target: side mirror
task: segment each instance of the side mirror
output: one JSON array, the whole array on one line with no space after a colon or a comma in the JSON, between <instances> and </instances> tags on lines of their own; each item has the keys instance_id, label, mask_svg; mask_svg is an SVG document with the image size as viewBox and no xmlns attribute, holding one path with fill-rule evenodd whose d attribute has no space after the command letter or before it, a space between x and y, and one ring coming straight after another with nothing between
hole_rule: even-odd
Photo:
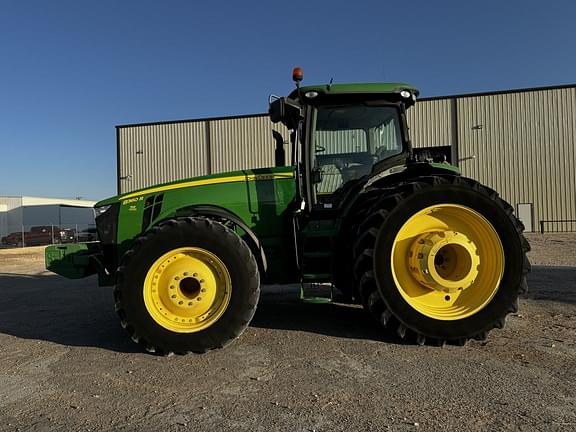
<instances>
[{"instance_id":1,"label":"side mirror","mask_svg":"<svg viewBox=\"0 0 576 432\"><path fill-rule=\"evenodd\" d=\"M273 123L282 122L288 129L294 129L297 127L299 120L303 118L301 108L297 101L288 98L271 96L269 102L269 114L270 118Z\"/></svg>"},{"instance_id":2,"label":"side mirror","mask_svg":"<svg viewBox=\"0 0 576 432\"><path fill-rule=\"evenodd\" d=\"M269 106L269 114L270 118L273 123L277 123L281 121L285 118L285 107L284 98L280 97L273 100L271 95Z\"/></svg>"}]
</instances>

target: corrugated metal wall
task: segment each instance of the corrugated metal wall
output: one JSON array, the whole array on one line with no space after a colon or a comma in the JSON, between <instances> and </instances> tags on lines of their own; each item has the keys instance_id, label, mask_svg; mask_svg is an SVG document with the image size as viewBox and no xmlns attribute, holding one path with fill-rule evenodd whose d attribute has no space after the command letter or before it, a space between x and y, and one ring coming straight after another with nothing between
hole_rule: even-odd
<instances>
[{"instance_id":1,"label":"corrugated metal wall","mask_svg":"<svg viewBox=\"0 0 576 432\"><path fill-rule=\"evenodd\" d=\"M576 155L575 151L576 117L576 88L572 86L495 94L451 97L443 99L421 100L407 112L411 138L415 147L453 146L453 157L458 156L463 174L475 178L496 190L515 207L521 203L532 203L534 210L533 224L537 230L539 220L561 220L576 219ZM194 176L240 169L273 166L275 143L271 133L273 129L280 131L288 143L288 132L283 126L271 123L265 114L238 118L215 119L162 124L123 126L118 128L119 164L119 192L123 193L155 184ZM576 223L546 223L546 231L576 231ZM290 147L286 145L287 161L290 161Z\"/></svg>"},{"instance_id":2,"label":"corrugated metal wall","mask_svg":"<svg viewBox=\"0 0 576 432\"><path fill-rule=\"evenodd\" d=\"M210 153L212 173L240 170L248 168L259 168L274 166L275 141L272 134L273 129L278 131L283 135L285 142L289 142L288 130L282 124L272 124L267 116L257 116L253 117L209 121L211 149ZM287 161L290 161L290 146L286 144Z\"/></svg>"},{"instance_id":3,"label":"corrugated metal wall","mask_svg":"<svg viewBox=\"0 0 576 432\"><path fill-rule=\"evenodd\" d=\"M190 121L145 125L136 125L118 128L119 163L119 193L125 193L152 185L196 176L242 169L274 166L275 142L272 135L272 129L279 131L287 143L289 139L289 131L282 125L273 125L265 115L229 119ZM286 159L289 163L291 156L290 145L285 145Z\"/></svg>"},{"instance_id":4,"label":"corrugated metal wall","mask_svg":"<svg viewBox=\"0 0 576 432\"><path fill-rule=\"evenodd\" d=\"M121 193L127 192L152 185L208 173L206 125L202 120L189 122L125 127L118 129L119 149L119 188Z\"/></svg>"},{"instance_id":5,"label":"corrugated metal wall","mask_svg":"<svg viewBox=\"0 0 576 432\"><path fill-rule=\"evenodd\" d=\"M419 148L424 147L433 147L448 146L452 145L452 128L451 99L436 99L432 100L423 100L418 102L411 108L407 111L407 120L410 128L409 132L412 145Z\"/></svg>"},{"instance_id":6,"label":"corrugated metal wall","mask_svg":"<svg viewBox=\"0 0 576 432\"><path fill-rule=\"evenodd\" d=\"M462 157L473 156L477 158L461 162L461 168L464 175L474 178L498 191L502 197L515 206L519 203L533 203L535 229L540 220L576 220L576 154L575 150L576 118L576 88L562 89L459 98L457 102L459 152ZM576 231L576 223L545 223L546 231Z\"/></svg>"}]
</instances>

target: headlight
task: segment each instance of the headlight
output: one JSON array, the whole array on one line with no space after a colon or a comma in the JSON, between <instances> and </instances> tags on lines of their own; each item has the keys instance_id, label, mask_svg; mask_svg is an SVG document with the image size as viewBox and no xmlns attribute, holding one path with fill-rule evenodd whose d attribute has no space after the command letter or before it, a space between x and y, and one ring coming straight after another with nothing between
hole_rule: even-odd
<instances>
[{"instance_id":1,"label":"headlight","mask_svg":"<svg viewBox=\"0 0 576 432\"><path fill-rule=\"evenodd\" d=\"M105 206L96 207L94 208L95 218L98 217L103 214L108 210L110 209L111 205L103 205Z\"/></svg>"}]
</instances>

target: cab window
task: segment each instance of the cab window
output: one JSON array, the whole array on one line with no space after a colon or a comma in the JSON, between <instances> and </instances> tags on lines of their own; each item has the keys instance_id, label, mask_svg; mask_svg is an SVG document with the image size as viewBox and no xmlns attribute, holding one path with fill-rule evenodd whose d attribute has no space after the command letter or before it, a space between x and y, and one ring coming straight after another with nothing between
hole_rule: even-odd
<instances>
[{"instance_id":1,"label":"cab window","mask_svg":"<svg viewBox=\"0 0 576 432\"><path fill-rule=\"evenodd\" d=\"M375 163L403 152L398 111L394 106L385 106L345 105L347 106L324 106L318 108L313 138L313 169L320 175L316 175L315 192L318 197L329 196L349 182L360 178L370 173Z\"/></svg>"}]
</instances>

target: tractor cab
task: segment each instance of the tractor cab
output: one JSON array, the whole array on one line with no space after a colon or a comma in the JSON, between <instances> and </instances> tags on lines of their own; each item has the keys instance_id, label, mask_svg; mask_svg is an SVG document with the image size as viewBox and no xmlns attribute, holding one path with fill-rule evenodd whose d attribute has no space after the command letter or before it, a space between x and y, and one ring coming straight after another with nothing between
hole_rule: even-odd
<instances>
[{"instance_id":1,"label":"tractor cab","mask_svg":"<svg viewBox=\"0 0 576 432\"><path fill-rule=\"evenodd\" d=\"M293 163L303 181L299 188L302 197L309 209L334 209L342 204L347 193L359 180L398 165L403 165L412 152L406 122L406 109L415 103L419 90L409 85L400 83L348 84L330 84L318 86L299 87L302 76L301 69L296 68L292 74L298 88L287 97L270 100L270 117L273 122L280 122L293 131L292 138Z\"/></svg>"},{"instance_id":2,"label":"tractor cab","mask_svg":"<svg viewBox=\"0 0 576 432\"><path fill-rule=\"evenodd\" d=\"M288 97L275 98L270 101L270 117L273 122L281 122L291 131L292 163L296 171L296 210L294 218L298 264L303 282L334 282L338 266L335 261L339 258L334 251L342 248L342 220L347 214L346 208L357 199L368 179L381 172L396 166L403 166L412 153L406 122L406 109L415 103L418 90L407 84L398 83L370 84L334 84L300 87L303 72L297 67L292 74L297 87Z\"/></svg>"}]
</instances>

